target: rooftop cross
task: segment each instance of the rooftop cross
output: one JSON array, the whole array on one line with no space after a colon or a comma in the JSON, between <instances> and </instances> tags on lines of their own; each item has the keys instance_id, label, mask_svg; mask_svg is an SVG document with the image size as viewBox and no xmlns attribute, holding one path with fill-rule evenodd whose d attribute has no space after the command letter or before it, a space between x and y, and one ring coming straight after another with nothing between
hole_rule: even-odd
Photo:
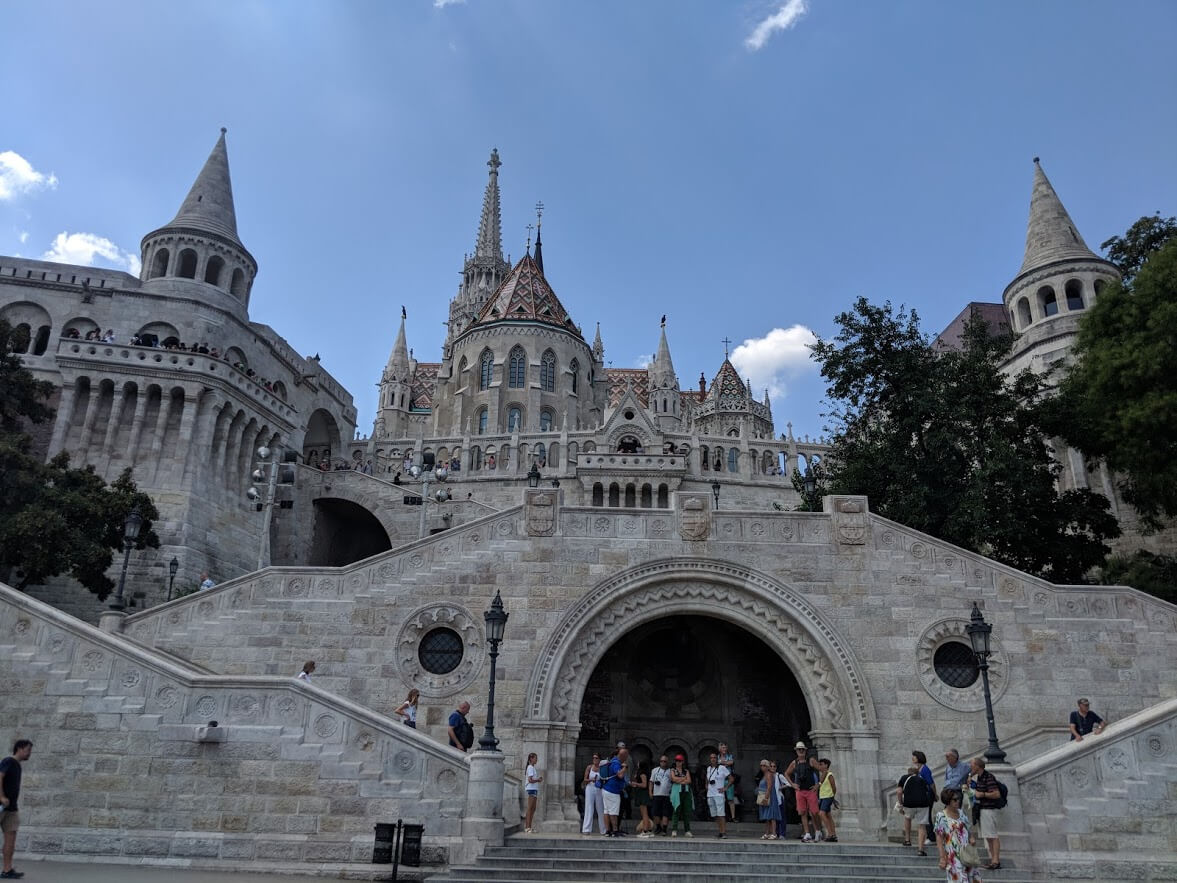
<instances>
[{"instance_id":1,"label":"rooftop cross","mask_svg":"<svg viewBox=\"0 0 1177 883\"><path fill-rule=\"evenodd\" d=\"M725 349L725 359L729 358L729 351L730 343L732 342L729 338L725 337L722 341L724 345Z\"/></svg>"}]
</instances>

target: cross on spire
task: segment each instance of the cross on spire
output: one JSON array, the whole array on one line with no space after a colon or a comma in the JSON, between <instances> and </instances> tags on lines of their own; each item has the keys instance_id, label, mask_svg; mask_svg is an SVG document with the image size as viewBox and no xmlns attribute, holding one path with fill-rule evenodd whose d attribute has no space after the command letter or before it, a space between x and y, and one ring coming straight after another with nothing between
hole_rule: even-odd
<instances>
[{"instance_id":1,"label":"cross on spire","mask_svg":"<svg viewBox=\"0 0 1177 883\"><path fill-rule=\"evenodd\" d=\"M530 253L531 237L531 231L536 228L533 224L529 224L525 226L528 232L527 237L526 250L528 254Z\"/></svg>"},{"instance_id":2,"label":"cross on spire","mask_svg":"<svg viewBox=\"0 0 1177 883\"><path fill-rule=\"evenodd\" d=\"M722 341L724 345L725 349L725 359L729 358L729 351L730 343L732 342L729 338L725 337Z\"/></svg>"}]
</instances>

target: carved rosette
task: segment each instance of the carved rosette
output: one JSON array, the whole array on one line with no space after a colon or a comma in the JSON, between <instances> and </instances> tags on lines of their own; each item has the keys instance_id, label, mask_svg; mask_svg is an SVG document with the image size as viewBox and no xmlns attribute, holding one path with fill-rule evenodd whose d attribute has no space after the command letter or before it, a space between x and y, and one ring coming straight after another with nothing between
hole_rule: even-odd
<instances>
[{"instance_id":1,"label":"carved rosette","mask_svg":"<svg viewBox=\"0 0 1177 883\"><path fill-rule=\"evenodd\" d=\"M947 618L934 623L926 629L916 642L916 674L924 688L936 701L954 710L968 712L984 710L983 680L979 675L974 683L966 688L953 687L942 681L935 671L934 660L936 651L947 642L956 641L971 646L966 628L969 621L964 618ZM989 678L992 701L996 702L1008 688L1008 659L997 638L991 637L992 654L989 660Z\"/></svg>"},{"instance_id":2,"label":"carved rosette","mask_svg":"<svg viewBox=\"0 0 1177 883\"><path fill-rule=\"evenodd\" d=\"M482 665L485 657L484 637L480 620L464 608L453 604L434 604L420 608L408 616L400 630L396 642L396 660L398 669L405 683L420 690L423 695L447 696L459 691L471 683ZM422 639L432 630L441 627L450 629L461 636L463 644L463 658L454 670L443 674L435 674L428 671L421 665L419 654Z\"/></svg>"}]
</instances>

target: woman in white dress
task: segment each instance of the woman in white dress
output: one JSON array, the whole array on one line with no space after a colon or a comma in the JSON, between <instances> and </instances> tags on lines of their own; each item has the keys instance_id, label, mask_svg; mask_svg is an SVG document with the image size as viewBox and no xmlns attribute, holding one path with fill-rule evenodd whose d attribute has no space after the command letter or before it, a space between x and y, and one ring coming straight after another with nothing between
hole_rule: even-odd
<instances>
[{"instance_id":1,"label":"woman in white dress","mask_svg":"<svg viewBox=\"0 0 1177 883\"><path fill-rule=\"evenodd\" d=\"M582 782L584 790L584 815L582 829L582 834L591 834L594 815L596 818L599 833L605 834L604 811L602 789L596 784L600 778L600 758L599 754L594 754L591 762L586 768Z\"/></svg>"}]
</instances>

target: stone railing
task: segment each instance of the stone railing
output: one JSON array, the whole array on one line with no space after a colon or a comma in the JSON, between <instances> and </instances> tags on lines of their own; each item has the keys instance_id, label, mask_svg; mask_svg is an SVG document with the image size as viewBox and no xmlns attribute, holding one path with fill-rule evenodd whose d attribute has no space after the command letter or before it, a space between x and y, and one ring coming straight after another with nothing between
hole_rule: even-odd
<instances>
[{"instance_id":1,"label":"stone railing","mask_svg":"<svg viewBox=\"0 0 1177 883\"><path fill-rule=\"evenodd\" d=\"M582 453L577 456L576 467L578 472L628 472L633 471L646 473L655 472L666 472L672 474L684 474L688 466L686 456L677 454L611 453Z\"/></svg>"},{"instance_id":2,"label":"stone railing","mask_svg":"<svg viewBox=\"0 0 1177 883\"><path fill-rule=\"evenodd\" d=\"M8 731L36 740L37 758L26 770L26 799L18 849L27 853L65 857L102 854L136 862L177 863L222 862L249 863L250 867L316 865L333 869L370 859L374 821L426 821L427 860L442 861L452 847L461 852L471 758L360 705L290 677L215 676L94 628L0 583L0 693ZM518 822L518 799L503 802L508 826ZM518 793L518 781L501 776L504 796Z\"/></svg>"},{"instance_id":3,"label":"stone railing","mask_svg":"<svg viewBox=\"0 0 1177 883\"><path fill-rule=\"evenodd\" d=\"M1109 725L1101 734L1086 737L1082 742L1065 743L1016 768L1025 825L1035 846L1035 862L1052 879L1149 880L1177 880L1177 859L1173 850L1177 839L1177 810L1173 798L1173 783L1177 781L1177 698L1169 698Z\"/></svg>"}]
</instances>

